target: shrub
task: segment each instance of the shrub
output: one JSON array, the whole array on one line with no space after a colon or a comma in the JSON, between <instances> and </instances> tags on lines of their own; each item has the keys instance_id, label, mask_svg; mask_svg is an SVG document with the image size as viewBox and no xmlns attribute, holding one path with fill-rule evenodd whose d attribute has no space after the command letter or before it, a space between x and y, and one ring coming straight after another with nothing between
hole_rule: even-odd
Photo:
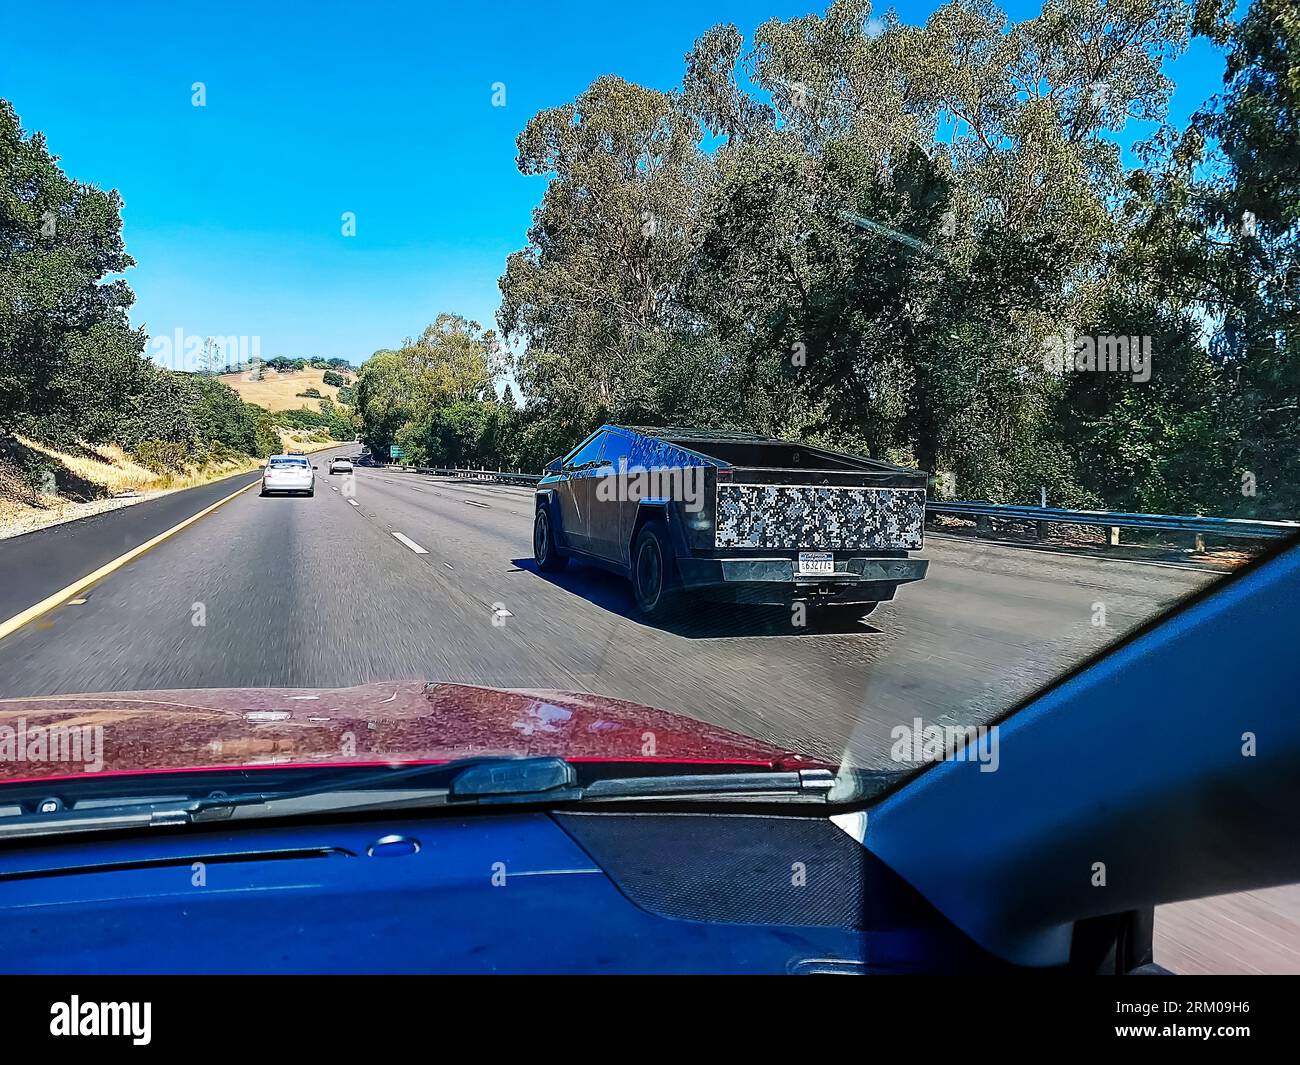
<instances>
[{"instance_id":1,"label":"shrub","mask_svg":"<svg viewBox=\"0 0 1300 1065\"><path fill-rule=\"evenodd\" d=\"M54 494L57 490L57 466L45 457L31 456L22 466L22 480L25 487L30 491L33 503L37 503L43 494Z\"/></svg>"},{"instance_id":2,"label":"shrub","mask_svg":"<svg viewBox=\"0 0 1300 1065\"><path fill-rule=\"evenodd\" d=\"M156 439L147 439L139 443L134 452L136 460L153 472L159 474L178 471L197 459L188 444L180 441Z\"/></svg>"}]
</instances>

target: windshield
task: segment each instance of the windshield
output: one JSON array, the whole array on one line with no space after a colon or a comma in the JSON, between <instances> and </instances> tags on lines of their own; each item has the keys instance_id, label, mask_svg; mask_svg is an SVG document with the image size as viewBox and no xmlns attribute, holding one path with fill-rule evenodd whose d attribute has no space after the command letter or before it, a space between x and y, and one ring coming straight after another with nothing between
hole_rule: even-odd
<instances>
[{"instance_id":1,"label":"windshield","mask_svg":"<svg viewBox=\"0 0 1300 1065\"><path fill-rule=\"evenodd\" d=\"M49 31L43 8L9 12L0 60L0 570L0 807L4 781L307 763L318 768L486 757L555 757L635 773L859 770L900 781L960 751L996 772L1002 718L1021 701L1172 608L1240 571L1300 529L1300 193L1290 60L1296 29L1273 0L1226 5L1067 3L839 3L799 15L772 0L658 9L648 37L590 3L555 23L540 8L355 11L357 50L342 60L330 22L251 33L239 19L198 29L130 10L79 15L66 53L31 50ZM419 52L392 64L393 42L488 37L549 44L545 64L501 64L493 47L453 65ZM68 85L116 81L133 70L109 121ZM154 78L147 57L184 54L202 39L204 62Z\"/></svg>"}]
</instances>

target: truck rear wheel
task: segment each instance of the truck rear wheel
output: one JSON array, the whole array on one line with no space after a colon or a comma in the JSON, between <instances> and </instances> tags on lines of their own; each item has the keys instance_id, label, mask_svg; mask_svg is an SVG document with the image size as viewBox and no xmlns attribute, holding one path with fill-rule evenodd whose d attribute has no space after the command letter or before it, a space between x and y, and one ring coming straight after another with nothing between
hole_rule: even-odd
<instances>
[{"instance_id":1,"label":"truck rear wheel","mask_svg":"<svg viewBox=\"0 0 1300 1065\"><path fill-rule=\"evenodd\" d=\"M631 561L631 581L638 611L648 620L663 621L672 616L680 604L680 590L675 586L676 576L666 532L659 521L650 521L643 526L634 542Z\"/></svg>"},{"instance_id":2,"label":"truck rear wheel","mask_svg":"<svg viewBox=\"0 0 1300 1065\"><path fill-rule=\"evenodd\" d=\"M554 532L547 509L543 507L536 512L533 534L534 559L539 569L544 572L557 572L564 569L569 561L568 556L561 554L555 543Z\"/></svg>"}]
</instances>

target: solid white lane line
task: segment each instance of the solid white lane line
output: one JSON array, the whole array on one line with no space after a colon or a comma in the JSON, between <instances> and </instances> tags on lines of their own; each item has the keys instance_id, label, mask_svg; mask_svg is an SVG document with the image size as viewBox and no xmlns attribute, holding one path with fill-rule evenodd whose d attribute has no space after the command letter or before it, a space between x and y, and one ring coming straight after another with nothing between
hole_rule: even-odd
<instances>
[{"instance_id":1,"label":"solid white lane line","mask_svg":"<svg viewBox=\"0 0 1300 1065\"><path fill-rule=\"evenodd\" d=\"M418 554L428 554L427 550L422 547L401 533L397 532L391 533L395 538L413 551Z\"/></svg>"}]
</instances>

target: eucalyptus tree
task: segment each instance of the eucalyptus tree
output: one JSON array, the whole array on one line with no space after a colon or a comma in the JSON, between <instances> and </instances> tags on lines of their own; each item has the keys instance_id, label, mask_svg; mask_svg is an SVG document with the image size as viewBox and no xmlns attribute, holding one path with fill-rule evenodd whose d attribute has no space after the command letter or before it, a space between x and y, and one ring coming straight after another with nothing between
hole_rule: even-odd
<instances>
[{"instance_id":1,"label":"eucalyptus tree","mask_svg":"<svg viewBox=\"0 0 1300 1065\"><path fill-rule=\"evenodd\" d=\"M121 196L65 176L40 133L26 135L11 104L0 98L0 435L23 427L50 436L86 435L99 440L110 432L121 393L139 383L143 373L143 332L131 328L126 312L135 299L127 281L113 277L135 264L122 243Z\"/></svg>"}]
</instances>

